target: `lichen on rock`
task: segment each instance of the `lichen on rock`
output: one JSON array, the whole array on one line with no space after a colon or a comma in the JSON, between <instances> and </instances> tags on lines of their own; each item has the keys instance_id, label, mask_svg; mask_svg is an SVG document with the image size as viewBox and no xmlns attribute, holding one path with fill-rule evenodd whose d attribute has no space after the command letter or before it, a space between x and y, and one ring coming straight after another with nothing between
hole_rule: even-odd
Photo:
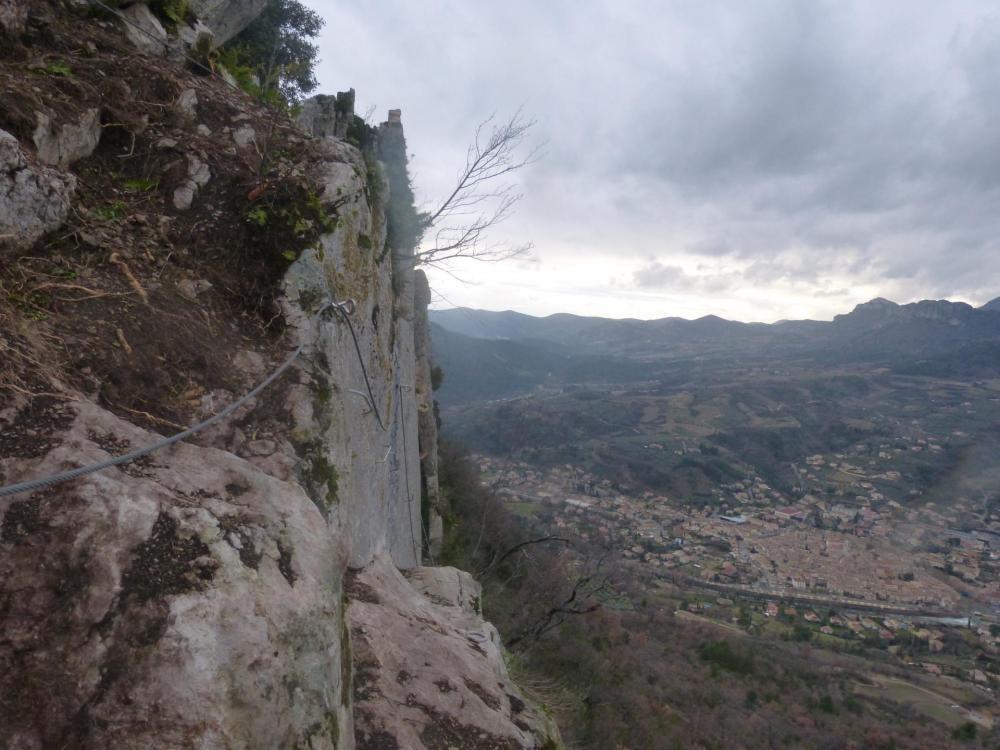
<instances>
[{"instance_id":1,"label":"lichen on rock","mask_svg":"<svg viewBox=\"0 0 1000 750\"><path fill-rule=\"evenodd\" d=\"M292 747L294 743L331 748L344 746L336 737L317 745L316 721L350 728L350 717L340 704L341 642L340 544L299 487L272 478L226 452L181 445L139 477L116 469L22 500L1 501L0 596L7 639L0 646L0 686L8 713L0 724L1 746L162 747L172 744L218 747ZM105 454L90 437L95 427L139 445L154 437L95 407L83 405L58 446L33 466L42 472ZM5 460L8 471L30 460ZM40 568L32 563L40 557L50 562ZM246 488L235 497L227 486Z\"/></svg>"}]
</instances>

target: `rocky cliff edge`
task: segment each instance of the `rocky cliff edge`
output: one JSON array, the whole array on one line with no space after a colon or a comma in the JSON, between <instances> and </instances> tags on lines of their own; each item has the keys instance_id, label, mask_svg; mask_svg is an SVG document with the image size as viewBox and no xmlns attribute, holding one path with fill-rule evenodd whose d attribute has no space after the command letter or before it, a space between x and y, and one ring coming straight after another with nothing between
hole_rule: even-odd
<instances>
[{"instance_id":1,"label":"rocky cliff edge","mask_svg":"<svg viewBox=\"0 0 1000 750\"><path fill-rule=\"evenodd\" d=\"M459 571L421 566L440 538L427 354L426 283L413 268L412 251L386 235L386 207L392 196L381 160L384 138L403 138L398 118L378 132L351 118L352 135L330 131L319 116L292 124L214 77L196 76L129 43L116 24L68 12L61 3L0 4L5 43L0 54L0 409L0 487L126 454L214 414L249 391L301 347L289 371L223 422L136 461L28 493L0 497L0 745L12 748L508 748L556 746L556 730L507 677L495 631L479 617L475 582Z\"/></svg>"}]
</instances>

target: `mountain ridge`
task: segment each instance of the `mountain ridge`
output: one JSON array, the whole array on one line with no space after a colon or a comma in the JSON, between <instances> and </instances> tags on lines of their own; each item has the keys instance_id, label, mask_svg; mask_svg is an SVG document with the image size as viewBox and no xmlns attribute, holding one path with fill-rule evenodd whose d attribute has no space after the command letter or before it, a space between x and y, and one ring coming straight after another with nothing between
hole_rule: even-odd
<instances>
[{"instance_id":1,"label":"mountain ridge","mask_svg":"<svg viewBox=\"0 0 1000 750\"><path fill-rule=\"evenodd\" d=\"M924 299L908 303L898 303L883 297L878 297L856 305L850 312L838 314L830 321L807 318L797 319L781 319L772 323L731 320L711 313L695 318L684 318L679 316L645 319L631 317L621 318L605 318L597 316L584 316L571 313L555 313L544 316L536 316L512 310L493 311L477 308L457 307L430 311L431 320L450 330L477 338L517 338L521 336L506 334L481 335L491 329L495 331L506 327L517 328L544 323L548 326L564 321L573 321L578 324L609 323L647 325L660 327L671 324L689 324L709 321L740 326L765 327L796 325L826 325L861 314L913 315L920 317L932 317L946 310L999 312L1000 308L1000 295L978 307L960 301ZM466 318L471 327L460 322L458 318ZM473 329L478 329L479 333L468 333Z\"/></svg>"},{"instance_id":2,"label":"mountain ridge","mask_svg":"<svg viewBox=\"0 0 1000 750\"><path fill-rule=\"evenodd\" d=\"M614 383L655 377L654 362L667 369L683 362L777 362L803 359L834 366L868 361L916 374L985 374L1000 370L1000 302L977 308L963 302L925 300L903 304L877 297L827 321L789 320L768 324L731 321L712 314L691 320L675 317L650 320L600 318L564 314L536 317L513 311L497 312L459 308L429 312L436 359L452 377L444 399L506 396L547 383L574 382L573 374L587 366L596 367ZM628 362L635 371L628 379Z\"/></svg>"}]
</instances>

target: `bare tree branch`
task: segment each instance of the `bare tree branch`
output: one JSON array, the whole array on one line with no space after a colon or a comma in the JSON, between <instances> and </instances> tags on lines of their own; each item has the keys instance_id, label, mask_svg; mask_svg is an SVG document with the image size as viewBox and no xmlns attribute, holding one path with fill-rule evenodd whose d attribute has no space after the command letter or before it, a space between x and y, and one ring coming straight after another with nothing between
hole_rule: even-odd
<instances>
[{"instance_id":1,"label":"bare tree branch","mask_svg":"<svg viewBox=\"0 0 1000 750\"><path fill-rule=\"evenodd\" d=\"M601 602L591 599L608 587L608 580L604 578L595 584L591 583L595 576L590 575L582 577L576 581L568 597L563 601L547 610L543 616L530 627L518 635L511 638L505 645L510 648L524 640L529 639L536 641L548 632L559 626L570 616L588 614L596 611L602 607ZM583 602L590 599L589 603Z\"/></svg>"},{"instance_id":2,"label":"bare tree branch","mask_svg":"<svg viewBox=\"0 0 1000 750\"><path fill-rule=\"evenodd\" d=\"M468 148L465 166L458 174L455 187L443 202L427 214L424 225L426 229L437 227L432 245L414 254L415 263L434 264L461 258L495 261L508 259L530 252L531 243L512 247L504 243L490 243L485 239L488 232L509 217L522 196L512 184L504 184L503 179L535 161L538 156L538 148L533 149L525 157L519 154L520 148L535 121L523 119L522 111L518 110L511 119L501 124L495 124L495 116L491 116L477 127L473 142Z\"/></svg>"},{"instance_id":3,"label":"bare tree branch","mask_svg":"<svg viewBox=\"0 0 1000 750\"><path fill-rule=\"evenodd\" d=\"M518 544L512 547L505 552L498 558L495 557L493 561L475 575L478 579L490 570L501 563L513 554L523 548L536 544L552 541L566 544L570 544L570 540L562 537L554 536L547 536L530 540Z\"/></svg>"},{"instance_id":4,"label":"bare tree branch","mask_svg":"<svg viewBox=\"0 0 1000 750\"><path fill-rule=\"evenodd\" d=\"M509 649L525 640L536 642L547 633L558 627L570 617L589 614L601 608L603 604L595 597L611 588L609 575L599 575L608 555L607 551L597 561L592 573L580 576L575 582L569 594L561 601L552 606L531 625L505 643Z\"/></svg>"}]
</instances>

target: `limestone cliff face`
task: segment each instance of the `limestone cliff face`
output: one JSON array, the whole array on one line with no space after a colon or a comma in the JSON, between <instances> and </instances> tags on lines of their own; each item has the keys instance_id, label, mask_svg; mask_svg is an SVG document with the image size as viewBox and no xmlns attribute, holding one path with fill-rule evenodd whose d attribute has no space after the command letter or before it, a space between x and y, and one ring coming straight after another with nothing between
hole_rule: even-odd
<instances>
[{"instance_id":1,"label":"limestone cliff face","mask_svg":"<svg viewBox=\"0 0 1000 750\"><path fill-rule=\"evenodd\" d=\"M218 411L260 381L301 344L304 352L285 375L223 423L138 461L31 493L0 498L0 746L12 748L341 748L555 747L557 732L508 679L494 630L479 617L475 582L459 571L423 567L423 556L440 544L441 522L426 313L429 291L408 247L388 236L387 217L393 159L378 137L403 138L398 112L377 134L360 126L344 96L332 117L321 102L308 105L297 130L216 80L195 78L161 60L126 53L116 32L93 29L93 52L78 51L91 29L63 18L53 2L48 15L33 19L78 74L68 85L38 76L37 87L64 85L66 104L55 110L18 93L16 67L0 57L0 92L12 106L0 118L0 289L26 289L28 295L0 297L0 487L121 455ZM277 307L268 321L253 294L274 294ZM348 142L343 120L362 129L363 141ZM317 314L328 302L343 303L351 324L332 310ZM131 128L124 137L98 122Z\"/></svg>"},{"instance_id":2,"label":"limestone cliff face","mask_svg":"<svg viewBox=\"0 0 1000 750\"><path fill-rule=\"evenodd\" d=\"M420 455L427 516L428 551L433 556L440 552L443 539L443 519L444 509L439 488L438 473L438 431L434 405L432 381L431 345L428 312L430 300L430 288L425 275L418 271L415 277L415 302L416 310L414 336L417 366L415 376L416 399L420 444Z\"/></svg>"}]
</instances>

